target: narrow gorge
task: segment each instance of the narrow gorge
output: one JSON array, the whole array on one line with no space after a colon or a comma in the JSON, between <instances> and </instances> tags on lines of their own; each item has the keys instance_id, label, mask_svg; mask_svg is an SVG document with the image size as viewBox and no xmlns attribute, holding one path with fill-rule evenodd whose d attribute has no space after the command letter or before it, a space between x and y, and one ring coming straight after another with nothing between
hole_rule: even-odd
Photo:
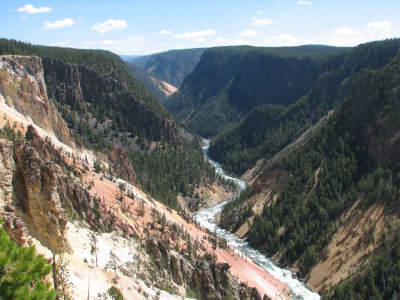
<instances>
[{"instance_id":1,"label":"narrow gorge","mask_svg":"<svg viewBox=\"0 0 400 300\"><path fill-rule=\"evenodd\" d=\"M245 259L253 260L257 265L262 267L266 271L280 281L288 286L292 294L291 299L319 299L320 297L318 293L314 293L308 289L304 283L300 282L292 272L288 270L282 269L277 266L262 253L249 245L249 243L230 232L220 227L218 223L219 215L226 204L234 199L229 199L217 205L200 211L195 214L194 218L199 224L217 235L227 241L228 245L232 247L247 258ZM209 157L209 140L203 140L203 148L204 154L207 159L214 167L217 173L223 177L234 182L238 188L238 194L234 197L239 197L241 192L246 188L246 183L243 181L226 175L220 164ZM250 272L246 275L249 277L249 282L257 281L255 272ZM245 273L247 271L242 269L241 272Z\"/></svg>"}]
</instances>

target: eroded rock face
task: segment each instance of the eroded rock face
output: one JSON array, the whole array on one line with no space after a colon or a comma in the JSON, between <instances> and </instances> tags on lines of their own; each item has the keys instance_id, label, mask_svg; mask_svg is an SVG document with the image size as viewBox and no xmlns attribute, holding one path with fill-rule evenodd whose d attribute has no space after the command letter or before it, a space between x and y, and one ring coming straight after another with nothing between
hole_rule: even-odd
<instances>
[{"instance_id":1,"label":"eroded rock face","mask_svg":"<svg viewBox=\"0 0 400 300\"><path fill-rule=\"evenodd\" d=\"M42 61L46 76L45 76L51 96L63 103L73 106L83 102L94 103L99 106L103 106L109 111L121 111L121 118L128 120L143 130L156 141L160 141L165 138L168 143L176 145L181 143L180 133L173 120L167 119L151 110L138 92L129 90L126 82L120 82L109 76L105 75L90 67L83 65L78 65L67 63L57 59L46 57Z\"/></svg>"},{"instance_id":2,"label":"eroded rock face","mask_svg":"<svg viewBox=\"0 0 400 300\"><path fill-rule=\"evenodd\" d=\"M132 228L123 223L114 221L113 214L102 199L93 197L89 192L63 173L69 168L61 152L53 147L50 142L43 140L38 134L33 126L29 126L26 135L26 141L21 141L14 145L8 141L0 140L0 213L5 221L5 226L11 237L21 245L25 244L31 235L55 253L65 252L69 248L64 237L67 221L67 211L71 214L77 216L86 221L94 230L120 230L128 236L132 234Z\"/></svg>"},{"instance_id":3,"label":"eroded rock face","mask_svg":"<svg viewBox=\"0 0 400 300\"><path fill-rule=\"evenodd\" d=\"M66 228L67 218L61 205L61 202L57 190L57 179L59 175L59 171L57 167L54 163L43 160L35 149L29 142L20 142L14 148L15 171L13 181L15 204L18 210L17 212L24 220L32 236L40 240L41 242L55 253L59 253L64 251L68 248L64 236L64 232ZM32 131L34 127L30 127Z\"/></svg>"},{"instance_id":4,"label":"eroded rock face","mask_svg":"<svg viewBox=\"0 0 400 300\"><path fill-rule=\"evenodd\" d=\"M0 57L0 101L4 101L9 106L27 117L31 118L34 123L43 129L53 134L62 142L70 146L74 145L72 135L66 124L57 110L52 100L48 98L47 89L44 78L44 73L42 63L39 57L5 55Z\"/></svg>"},{"instance_id":5,"label":"eroded rock face","mask_svg":"<svg viewBox=\"0 0 400 300\"><path fill-rule=\"evenodd\" d=\"M12 203L13 199L13 178L15 169L15 165L13 157L13 144L5 140L0 140L0 212L3 217L5 227L12 239L21 245L26 242L27 232L25 224L22 219L14 214L15 208Z\"/></svg>"},{"instance_id":6,"label":"eroded rock face","mask_svg":"<svg viewBox=\"0 0 400 300\"><path fill-rule=\"evenodd\" d=\"M121 178L129 182L135 186L139 188L140 188L140 184L136 174L134 171L132 166L128 159L128 158L124 150L120 147L114 145L112 150L109 154L109 159L112 166L119 176Z\"/></svg>"},{"instance_id":7,"label":"eroded rock face","mask_svg":"<svg viewBox=\"0 0 400 300\"><path fill-rule=\"evenodd\" d=\"M5 140L0 140L0 210L3 210L4 206L11 204L12 190L12 179L15 166L13 159L13 147L12 143Z\"/></svg>"},{"instance_id":8,"label":"eroded rock face","mask_svg":"<svg viewBox=\"0 0 400 300\"><path fill-rule=\"evenodd\" d=\"M188 257L168 248L163 242L154 237L149 237L146 242L146 248L147 252L157 265L159 276L166 278L171 278L176 284L186 286L191 290L200 292L201 299L221 299L228 296L234 299L262 299L257 289L253 288L249 288L244 283L238 284L235 280L231 280L231 276L229 272L230 266L225 263L219 263L214 261L208 253L204 257L198 258L194 258Z\"/></svg>"}]
</instances>

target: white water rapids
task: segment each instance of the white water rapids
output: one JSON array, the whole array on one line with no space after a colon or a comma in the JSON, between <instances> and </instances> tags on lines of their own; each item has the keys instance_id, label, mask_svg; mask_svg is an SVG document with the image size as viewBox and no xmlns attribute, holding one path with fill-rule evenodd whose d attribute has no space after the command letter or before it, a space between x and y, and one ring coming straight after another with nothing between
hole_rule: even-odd
<instances>
[{"instance_id":1,"label":"white water rapids","mask_svg":"<svg viewBox=\"0 0 400 300\"><path fill-rule=\"evenodd\" d=\"M293 294L292 299L320 299L320 295L308 289L305 284L294 278L292 278L292 272L278 267L273 262L260 252L252 247L245 241L232 233L223 229L218 226L216 218L217 214L221 212L223 207L229 200L229 199L215 206L199 211L193 218L203 227L208 229L227 241L229 245L236 248L259 265L270 274L288 286ZM226 175L220 164L209 157L209 141L204 139L202 148L205 155L208 160L215 168L217 173L223 177L231 180L235 182L242 192L246 187L246 183L236 178Z\"/></svg>"}]
</instances>

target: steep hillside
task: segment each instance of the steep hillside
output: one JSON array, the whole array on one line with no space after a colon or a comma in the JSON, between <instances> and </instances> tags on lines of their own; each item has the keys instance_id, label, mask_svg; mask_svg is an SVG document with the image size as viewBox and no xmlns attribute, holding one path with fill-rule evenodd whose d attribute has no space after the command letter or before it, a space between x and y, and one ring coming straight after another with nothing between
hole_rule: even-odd
<instances>
[{"instance_id":1,"label":"steep hillside","mask_svg":"<svg viewBox=\"0 0 400 300\"><path fill-rule=\"evenodd\" d=\"M177 127L173 121L156 112L147 106L143 100L137 93L136 89L131 89L127 88L126 83L117 81L112 77L107 76L83 64L71 64L54 58L44 57L42 61L49 93L59 104L67 106L81 114L85 114L87 109L92 116L102 123L107 119L113 120L112 128L116 131L129 132L135 135L142 131L144 137L152 141L161 141L163 138L167 142L173 145L177 145L181 143Z\"/></svg>"},{"instance_id":2,"label":"steep hillside","mask_svg":"<svg viewBox=\"0 0 400 300\"><path fill-rule=\"evenodd\" d=\"M189 128L203 136L214 136L223 129L243 119L251 109L259 105L268 103L273 104L289 105L297 100L307 92L313 85L317 77L317 68L324 55L345 50L340 48L321 46L310 46L275 48L258 48L241 46L239 47L223 47L207 49L193 72L186 77L179 91L165 102L165 106Z\"/></svg>"},{"instance_id":3,"label":"steep hillside","mask_svg":"<svg viewBox=\"0 0 400 300\"><path fill-rule=\"evenodd\" d=\"M365 68L377 70L381 68L393 58L400 48L400 40L395 39L378 42L367 43L354 48L349 51L333 56L328 59L317 68L318 76L310 89L304 96L288 107L283 107L264 105L254 108L241 123L213 138L210 148L210 154L224 165L227 170L233 173L241 174L252 167L261 158L268 159L313 126L331 110L341 104L348 95L351 85L361 71ZM275 92L281 95L280 88L286 89L275 84L278 88Z\"/></svg>"},{"instance_id":4,"label":"steep hillside","mask_svg":"<svg viewBox=\"0 0 400 300\"><path fill-rule=\"evenodd\" d=\"M24 140L13 143L0 139L0 161L2 169L1 191L7 191L0 203L0 215L5 221L4 226L11 238L23 246L33 244L38 252L54 263L54 271L46 281L53 286L54 281L59 281L58 294L60 298L85 299L96 299L115 290L126 299L146 299L150 296L162 299L180 299L184 296L204 299L213 296L260 300L262 289L250 288L231 273L227 262L238 261L250 267L255 268L231 251L213 236L199 229L186 217L168 209L125 181L113 177L108 174L100 174L73 149L54 148L50 138L47 142L38 135L33 126L29 126ZM282 285L282 290L268 290L274 295L279 294L286 298L289 296L281 283L275 282L275 286ZM29 276L30 268L25 268L24 273ZM7 130L0 133L9 138ZM37 277L41 269L34 271ZM270 276L262 272L260 276ZM213 246L216 251L212 256ZM120 187L122 183L124 192Z\"/></svg>"},{"instance_id":5,"label":"steep hillside","mask_svg":"<svg viewBox=\"0 0 400 300\"><path fill-rule=\"evenodd\" d=\"M137 65L154 77L166 82L178 88L180 87L183 80L194 68L199 61L204 49L199 48L197 49L172 50L165 52L143 56L127 60L129 63Z\"/></svg>"},{"instance_id":6,"label":"steep hillside","mask_svg":"<svg viewBox=\"0 0 400 300\"><path fill-rule=\"evenodd\" d=\"M21 57L17 60L13 60L11 56L0 56L0 90L1 104L5 104L10 108L32 119L32 121L45 130L52 133L62 142L70 146L74 145L73 137L71 132L57 110L53 102L47 97L47 93L42 64L40 59L36 57Z\"/></svg>"},{"instance_id":7,"label":"steep hillside","mask_svg":"<svg viewBox=\"0 0 400 300\"><path fill-rule=\"evenodd\" d=\"M138 66L134 65L130 63L127 63L127 66L134 76L136 78L144 84L156 97L162 104L165 99L177 91L177 88L170 84L164 81L158 79L152 76Z\"/></svg>"},{"instance_id":8,"label":"steep hillside","mask_svg":"<svg viewBox=\"0 0 400 300\"><path fill-rule=\"evenodd\" d=\"M78 145L108 154L114 145L121 147L126 153L135 170L139 173L137 177L142 187L154 197L174 208L179 208L178 196L184 197L188 201L202 201L194 197L195 191L200 188L209 189L215 180L219 181L211 167L204 161L199 141L177 126L170 113L165 110L158 101L131 73L124 62L117 56L109 52L38 46L2 39L0 43L0 53L17 54L22 53L40 55L48 94L53 99L58 110L72 131ZM112 168L108 172L115 172ZM167 167L160 168L161 164Z\"/></svg>"},{"instance_id":9,"label":"steep hillside","mask_svg":"<svg viewBox=\"0 0 400 300\"><path fill-rule=\"evenodd\" d=\"M119 56L108 51L100 50L92 50L68 48L43 46L35 45L29 43L25 43L13 40L4 39L0 39L0 55L13 54L55 58L72 64L81 64L93 68L102 74L110 76L126 86L130 90L134 90L137 96L148 105L150 109L157 113L164 115L168 117L170 116L162 107L155 97L146 89L143 86L138 80L133 77L131 72L127 69L126 65Z\"/></svg>"},{"instance_id":10,"label":"steep hillside","mask_svg":"<svg viewBox=\"0 0 400 300\"><path fill-rule=\"evenodd\" d=\"M329 284L337 284L340 280L348 278L348 284L343 284L327 293L327 297L334 296L339 299L343 294L368 296L365 291L374 291L374 295L390 298L396 291L394 286L384 284L400 278L389 271L399 258L390 251L398 239L393 239L398 227L398 212L400 179L399 175L400 97L400 53L387 64L380 70L365 69L357 75L345 101L331 117L310 135L306 141L267 164L247 194L226 206L221 223L229 229L237 229L243 224L248 224L241 231L252 244L273 256L278 261L299 270L299 274L316 290L325 290ZM377 259L385 257L378 275L375 271L368 273L361 271L377 264ZM351 283L354 278L358 278L356 284Z\"/></svg>"},{"instance_id":11,"label":"steep hillside","mask_svg":"<svg viewBox=\"0 0 400 300\"><path fill-rule=\"evenodd\" d=\"M73 65L51 58L13 56L2 56L0 90L1 94L0 111L0 217L5 221L0 226L1 245L0 250L1 283L2 295L21 298L20 290L33 293L36 299L54 299L54 290L49 290L50 285L56 290L60 299L105 299L116 297L124 299L180 299L184 297L202 299L216 298L261 299L263 295L287 299L291 296L287 287L257 266L244 259L211 233L198 228L187 214L174 211L152 198L141 190L136 181L136 176L122 148L114 147L108 155L63 142L64 134L57 134L56 128L66 128L66 123L54 109L55 105L46 90L62 95L71 95L69 89L76 91L77 82L81 84L83 95L90 96L89 90L84 82L97 79L109 89L109 83L94 71L85 66ZM43 81L45 69L53 78L61 79L61 73L80 77L78 81L68 81L70 77L65 78L70 87L61 80L47 88ZM42 114L51 119L57 117L57 123L44 123L42 128L30 115L30 107L35 107L34 115ZM249 288L242 270L256 275ZM23 247L35 245L28 250L9 242L4 229L13 240ZM35 250L45 256L46 260L34 255ZM98 85L98 98L105 97ZM48 262L53 263L53 272L49 273L51 269ZM28 107L20 110L21 103ZM48 72L55 67L58 72Z\"/></svg>"}]
</instances>

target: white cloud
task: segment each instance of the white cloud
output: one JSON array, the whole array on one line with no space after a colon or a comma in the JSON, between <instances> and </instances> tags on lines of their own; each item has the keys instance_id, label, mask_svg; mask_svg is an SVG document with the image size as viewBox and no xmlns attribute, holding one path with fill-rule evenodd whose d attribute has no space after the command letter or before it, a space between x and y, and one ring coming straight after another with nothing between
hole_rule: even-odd
<instances>
[{"instance_id":1,"label":"white cloud","mask_svg":"<svg viewBox=\"0 0 400 300\"><path fill-rule=\"evenodd\" d=\"M17 9L18 12L22 12L30 14L42 13L46 13L51 11L53 9L50 7L44 7L36 8L32 5L30 4L26 4L26 5Z\"/></svg>"},{"instance_id":2,"label":"white cloud","mask_svg":"<svg viewBox=\"0 0 400 300\"><path fill-rule=\"evenodd\" d=\"M367 33L369 34L382 33L385 35L389 35L391 31L392 27L391 23L388 21L383 21L379 22L371 22L367 24Z\"/></svg>"},{"instance_id":3,"label":"white cloud","mask_svg":"<svg viewBox=\"0 0 400 300\"><path fill-rule=\"evenodd\" d=\"M142 36L137 36L139 37L131 36L133 37L129 37L128 40L138 43L142 42L144 39L144 37Z\"/></svg>"},{"instance_id":4,"label":"white cloud","mask_svg":"<svg viewBox=\"0 0 400 300\"><path fill-rule=\"evenodd\" d=\"M169 30L164 29L162 30L157 34L164 35L169 35L173 33Z\"/></svg>"},{"instance_id":5,"label":"white cloud","mask_svg":"<svg viewBox=\"0 0 400 300\"><path fill-rule=\"evenodd\" d=\"M263 13L261 12L263 11L259 10L255 13L259 15Z\"/></svg>"},{"instance_id":6,"label":"white cloud","mask_svg":"<svg viewBox=\"0 0 400 300\"><path fill-rule=\"evenodd\" d=\"M268 25L272 24L272 20L265 18L267 19L263 19L257 18L253 21L253 25L258 26L268 26Z\"/></svg>"},{"instance_id":7,"label":"white cloud","mask_svg":"<svg viewBox=\"0 0 400 300\"><path fill-rule=\"evenodd\" d=\"M282 34L280 35L272 36L272 37L266 40L267 45L270 46L292 46L297 45L300 41L300 39L290 34Z\"/></svg>"},{"instance_id":8,"label":"white cloud","mask_svg":"<svg viewBox=\"0 0 400 300\"><path fill-rule=\"evenodd\" d=\"M47 21L43 24L42 28L46 30L57 29L69 27L70 27L77 22L70 18L66 18L62 20L58 20L54 22L51 22Z\"/></svg>"},{"instance_id":9,"label":"white cloud","mask_svg":"<svg viewBox=\"0 0 400 300\"><path fill-rule=\"evenodd\" d=\"M363 42L364 40L362 33L350 27L342 26L332 31L333 36L331 40L331 44L338 46L354 46L359 44Z\"/></svg>"},{"instance_id":10,"label":"white cloud","mask_svg":"<svg viewBox=\"0 0 400 300\"><path fill-rule=\"evenodd\" d=\"M90 40L83 43L83 48L87 48L91 49L98 48L108 50L118 54L123 54L130 55L136 53L146 53L150 52L148 45L144 42L136 42L131 39L132 38L128 38L124 40L119 40L105 39L97 43Z\"/></svg>"},{"instance_id":11,"label":"white cloud","mask_svg":"<svg viewBox=\"0 0 400 300\"><path fill-rule=\"evenodd\" d=\"M215 33L214 30L210 29L208 29L206 30L199 31L193 32L186 32L182 34L178 34L174 35L174 38L178 39L183 38L191 39L195 39L198 41L203 41L204 38L208 36L212 36L216 34Z\"/></svg>"},{"instance_id":12,"label":"white cloud","mask_svg":"<svg viewBox=\"0 0 400 300\"><path fill-rule=\"evenodd\" d=\"M102 23L98 23L92 26L91 29L92 30L99 32L100 34L104 34L110 31L115 30L122 30L126 28L128 24L127 23L125 20L118 20L110 19Z\"/></svg>"},{"instance_id":13,"label":"white cloud","mask_svg":"<svg viewBox=\"0 0 400 300\"><path fill-rule=\"evenodd\" d=\"M125 43L124 41L120 40L111 40L107 39L100 42L101 45L105 45L109 46L114 45L124 45Z\"/></svg>"},{"instance_id":14,"label":"white cloud","mask_svg":"<svg viewBox=\"0 0 400 300\"><path fill-rule=\"evenodd\" d=\"M346 36L353 36L357 34L357 31L354 29L350 27L343 26L343 27L336 28L336 29L331 32L335 35Z\"/></svg>"},{"instance_id":15,"label":"white cloud","mask_svg":"<svg viewBox=\"0 0 400 300\"><path fill-rule=\"evenodd\" d=\"M312 2L310 1L299 0L297 3L297 4L302 5L312 5Z\"/></svg>"},{"instance_id":16,"label":"white cloud","mask_svg":"<svg viewBox=\"0 0 400 300\"><path fill-rule=\"evenodd\" d=\"M106 39L108 40L102 40L104 41L100 42L100 44L105 45L114 45L114 41L110 40Z\"/></svg>"},{"instance_id":17,"label":"white cloud","mask_svg":"<svg viewBox=\"0 0 400 300\"><path fill-rule=\"evenodd\" d=\"M238 36L241 37L259 37L260 35L260 34L252 30L245 30L240 33L236 35Z\"/></svg>"}]
</instances>

